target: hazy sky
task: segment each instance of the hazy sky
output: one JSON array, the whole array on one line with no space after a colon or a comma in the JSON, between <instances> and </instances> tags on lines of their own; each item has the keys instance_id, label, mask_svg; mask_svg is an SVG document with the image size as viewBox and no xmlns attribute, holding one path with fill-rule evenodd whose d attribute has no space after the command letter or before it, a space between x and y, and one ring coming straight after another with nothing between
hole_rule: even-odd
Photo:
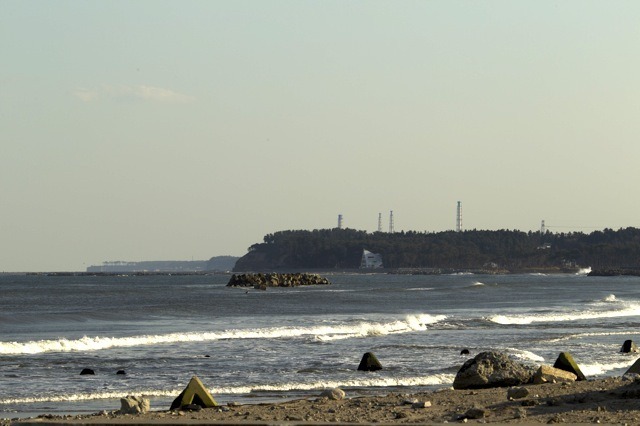
<instances>
[{"instance_id":1,"label":"hazy sky","mask_svg":"<svg viewBox=\"0 0 640 426\"><path fill-rule=\"evenodd\" d=\"M0 271L80 270L106 260L198 260L226 254L241 255L266 234L280 230L333 228L342 213L345 227L376 231L380 212L387 230L389 211L394 210L395 230L440 231L455 228L456 201L463 202L463 228L538 230L543 218L552 232L640 226L640 1L302 1L0 1Z\"/></svg>"}]
</instances>

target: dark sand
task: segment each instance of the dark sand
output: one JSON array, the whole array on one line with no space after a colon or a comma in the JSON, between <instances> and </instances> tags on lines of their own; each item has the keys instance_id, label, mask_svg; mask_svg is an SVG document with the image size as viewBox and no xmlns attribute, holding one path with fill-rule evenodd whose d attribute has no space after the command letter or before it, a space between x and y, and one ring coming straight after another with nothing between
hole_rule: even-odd
<instances>
[{"instance_id":1,"label":"dark sand","mask_svg":"<svg viewBox=\"0 0 640 426\"><path fill-rule=\"evenodd\" d=\"M409 394L391 393L385 396L348 398L336 401L314 395L304 399L273 404L227 405L195 411L156 411L139 415L118 415L114 412L120 407L110 407L111 411L81 416L43 416L33 419L22 419L11 421L14 425L37 424L178 424L332 424L359 423L400 424L475 423L550 423L583 424L590 423L639 425L640 421L640 376L626 378L619 377L560 384L526 385L529 395L521 399L507 400L507 388L499 388L475 390L455 390L448 388L432 392ZM423 408L412 407L414 401L430 402L431 406Z\"/></svg>"}]
</instances>

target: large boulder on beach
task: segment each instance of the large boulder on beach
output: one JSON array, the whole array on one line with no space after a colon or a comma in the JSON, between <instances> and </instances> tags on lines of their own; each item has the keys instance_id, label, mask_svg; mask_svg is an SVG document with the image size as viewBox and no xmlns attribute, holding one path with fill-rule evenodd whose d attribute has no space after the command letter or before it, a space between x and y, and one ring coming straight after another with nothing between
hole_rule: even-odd
<instances>
[{"instance_id":1,"label":"large boulder on beach","mask_svg":"<svg viewBox=\"0 0 640 426\"><path fill-rule=\"evenodd\" d=\"M561 352L553 366L554 368L558 368L572 373L576 375L578 381L586 380L585 376L582 372L570 353L566 352Z\"/></svg>"},{"instance_id":2,"label":"large boulder on beach","mask_svg":"<svg viewBox=\"0 0 640 426\"><path fill-rule=\"evenodd\" d=\"M505 354L491 351L489 352L482 352L472 359L466 361L456 375L453 385L454 389L473 389L516 386L529 383L531 382L534 371L532 367L514 361Z\"/></svg>"},{"instance_id":3,"label":"large boulder on beach","mask_svg":"<svg viewBox=\"0 0 640 426\"><path fill-rule=\"evenodd\" d=\"M578 377L574 373L557 368L545 365L541 365L534 375L533 378L533 384L554 383L568 383L576 381Z\"/></svg>"},{"instance_id":4,"label":"large boulder on beach","mask_svg":"<svg viewBox=\"0 0 640 426\"><path fill-rule=\"evenodd\" d=\"M342 389L338 388L328 388L330 389L326 389L321 393L320 397L324 398L328 398L330 400L340 400L344 399L346 395L344 391Z\"/></svg>"},{"instance_id":5,"label":"large boulder on beach","mask_svg":"<svg viewBox=\"0 0 640 426\"><path fill-rule=\"evenodd\" d=\"M130 395L123 398L121 398L121 409L116 413L121 414L142 414L148 412L150 409L150 400L141 396L139 397Z\"/></svg>"}]
</instances>

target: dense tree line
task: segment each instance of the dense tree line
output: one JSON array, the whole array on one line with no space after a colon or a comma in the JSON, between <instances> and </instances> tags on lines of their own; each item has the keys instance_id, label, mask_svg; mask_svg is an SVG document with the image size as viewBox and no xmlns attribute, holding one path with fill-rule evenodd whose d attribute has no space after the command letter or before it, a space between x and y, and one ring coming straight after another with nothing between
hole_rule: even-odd
<instances>
[{"instance_id":1,"label":"dense tree line","mask_svg":"<svg viewBox=\"0 0 640 426\"><path fill-rule=\"evenodd\" d=\"M438 268L471 269L492 267L512 270L532 268L560 267L570 265L590 266L596 268L634 267L640 265L640 229L630 228L616 230L606 229L588 234L580 233L525 232L514 230L469 230L460 232L448 231L431 233L414 231L391 233L379 232L369 233L365 231L335 228L309 231L303 230L282 231L266 235L262 242L251 246L248 253L237 262L235 270L288 269L350 269L359 267L363 249L381 254L386 268Z\"/></svg>"}]
</instances>

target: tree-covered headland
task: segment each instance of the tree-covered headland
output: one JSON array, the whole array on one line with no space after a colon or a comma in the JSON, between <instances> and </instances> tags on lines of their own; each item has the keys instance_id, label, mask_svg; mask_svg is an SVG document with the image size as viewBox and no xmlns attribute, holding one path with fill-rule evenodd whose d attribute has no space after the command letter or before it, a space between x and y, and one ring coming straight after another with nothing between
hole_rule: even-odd
<instances>
[{"instance_id":1,"label":"tree-covered headland","mask_svg":"<svg viewBox=\"0 0 640 426\"><path fill-rule=\"evenodd\" d=\"M532 270L557 270L581 267L591 267L595 269L634 268L640 266L640 228L606 229L585 234L580 232L558 233L523 232L516 230L479 230L431 232L369 232L351 229L292 230L276 232L265 236L263 242L252 245L246 255L239 259L235 266L234 271L281 270L341 270L359 268L363 249L382 255L385 269L417 269L490 270L514 272Z\"/></svg>"}]
</instances>

